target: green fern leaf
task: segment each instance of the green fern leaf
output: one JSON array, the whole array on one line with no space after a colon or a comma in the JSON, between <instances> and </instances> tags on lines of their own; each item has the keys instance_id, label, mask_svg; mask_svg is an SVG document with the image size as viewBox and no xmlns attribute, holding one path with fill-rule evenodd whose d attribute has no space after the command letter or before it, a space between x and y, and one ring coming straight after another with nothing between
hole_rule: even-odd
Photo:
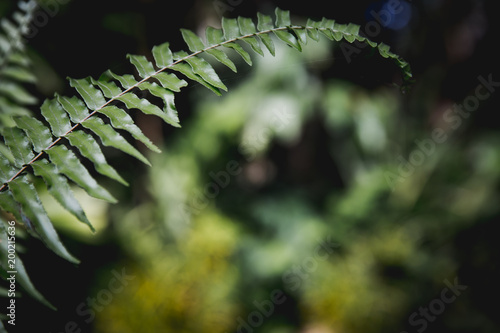
<instances>
[{"instance_id":1,"label":"green fern leaf","mask_svg":"<svg viewBox=\"0 0 500 333\"><path fill-rule=\"evenodd\" d=\"M129 89L137 85L138 83L135 79L133 75L125 75L121 76L114 73L110 70L108 70L100 77L99 81L102 82L107 82L112 79L119 81L123 88L125 89ZM102 105L105 103L101 104Z\"/></svg>"},{"instance_id":2,"label":"green fern leaf","mask_svg":"<svg viewBox=\"0 0 500 333\"><path fill-rule=\"evenodd\" d=\"M302 48L296 37L291 33L287 31L281 30L276 30L272 32L280 39L286 43L290 46L298 50L298 51L302 51Z\"/></svg>"},{"instance_id":3,"label":"green fern leaf","mask_svg":"<svg viewBox=\"0 0 500 333\"><path fill-rule=\"evenodd\" d=\"M107 116L110 120L113 127L115 128L124 130L130 133L133 137L141 142L145 145L151 150L155 152L161 152L161 150L148 139L142 132L138 126L136 126L132 118L123 110L115 106L108 106L98 111Z\"/></svg>"},{"instance_id":4,"label":"green fern leaf","mask_svg":"<svg viewBox=\"0 0 500 333\"><path fill-rule=\"evenodd\" d=\"M296 37L288 31L284 30L275 30L274 33L277 37L286 43L290 46L298 50L298 51L302 51L302 48ZM275 12L276 16L276 27L287 27L291 26L290 15L289 11L281 10L280 8L276 8Z\"/></svg>"},{"instance_id":5,"label":"green fern leaf","mask_svg":"<svg viewBox=\"0 0 500 333\"><path fill-rule=\"evenodd\" d=\"M358 37L359 33L360 26L355 24L349 23L346 28L345 31L346 34L345 37L346 40L351 43L355 41L357 35Z\"/></svg>"},{"instance_id":6,"label":"green fern leaf","mask_svg":"<svg viewBox=\"0 0 500 333\"><path fill-rule=\"evenodd\" d=\"M389 58L390 57L394 55L390 52L390 48L387 44L381 43L378 45L378 49L381 56L385 58Z\"/></svg>"},{"instance_id":7,"label":"green fern leaf","mask_svg":"<svg viewBox=\"0 0 500 333\"><path fill-rule=\"evenodd\" d=\"M133 93L127 93L120 96L116 97L116 99L122 102L126 105L128 109L138 109L144 113L144 114L148 114L157 116L161 118L166 122L171 121L168 115L155 105L150 103L148 100L140 98Z\"/></svg>"},{"instance_id":8,"label":"green fern leaf","mask_svg":"<svg viewBox=\"0 0 500 333\"><path fill-rule=\"evenodd\" d=\"M275 28L274 27L273 22L271 17L260 13L257 14L258 20L257 29L261 32L270 31ZM266 47L272 56L275 56L275 47L273 42L271 38L268 34L259 34L259 36Z\"/></svg>"},{"instance_id":9,"label":"green fern leaf","mask_svg":"<svg viewBox=\"0 0 500 333\"><path fill-rule=\"evenodd\" d=\"M222 17L222 25L223 35L226 41L232 40L237 38L241 35L240 34L238 23L236 19Z\"/></svg>"},{"instance_id":10,"label":"green fern leaf","mask_svg":"<svg viewBox=\"0 0 500 333\"><path fill-rule=\"evenodd\" d=\"M160 45L153 47L152 51L156 64L158 68L163 68L167 67L171 65L173 61L173 56L172 52L169 47L169 43L167 42Z\"/></svg>"},{"instance_id":11,"label":"green fern leaf","mask_svg":"<svg viewBox=\"0 0 500 333\"><path fill-rule=\"evenodd\" d=\"M326 37L331 40L337 40L334 38L335 22L336 21L324 18L319 22L318 23L318 31L324 35Z\"/></svg>"},{"instance_id":12,"label":"green fern leaf","mask_svg":"<svg viewBox=\"0 0 500 333\"><path fill-rule=\"evenodd\" d=\"M7 53L11 48L11 46L8 39L1 34L0 35L0 52L3 53Z\"/></svg>"},{"instance_id":13,"label":"green fern leaf","mask_svg":"<svg viewBox=\"0 0 500 333\"><path fill-rule=\"evenodd\" d=\"M64 110L62 106L54 99L50 100L48 99L42 104L41 108L41 112L44 117L47 121L51 127L53 133L57 136L62 136L66 133L71 129L71 124L66 112Z\"/></svg>"},{"instance_id":14,"label":"green fern leaf","mask_svg":"<svg viewBox=\"0 0 500 333\"><path fill-rule=\"evenodd\" d=\"M34 286L29 277L26 270L23 262L18 255L15 262L16 276L16 282L23 287L24 290L34 298L41 302L41 303L54 310L56 310L56 308L46 300ZM8 242L8 236L5 224L5 222L0 219L0 265L6 274L10 271L9 267L8 258L8 248L7 250ZM3 202L1 198L0 197L0 202Z\"/></svg>"},{"instance_id":15,"label":"green fern leaf","mask_svg":"<svg viewBox=\"0 0 500 333\"><path fill-rule=\"evenodd\" d=\"M151 63L147 60L145 56L132 55L128 54L127 57L137 70L141 78L147 78L153 75L156 71Z\"/></svg>"},{"instance_id":16,"label":"green fern leaf","mask_svg":"<svg viewBox=\"0 0 500 333\"><path fill-rule=\"evenodd\" d=\"M20 208L20 203L16 202L12 195L13 194L9 191L7 192L0 192L0 203L2 207L6 212L10 212L18 221L22 221L22 219L19 208Z\"/></svg>"},{"instance_id":17,"label":"green fern leaf","mask_svg":"<svg viewBox=\"0 0 500 333\"><path fill-rule=\"evenodd\" d=\"M16 172L15 168L11 165L9 160L5 158L0 158L0 183L5 183L9 181L16 173ZM6 156L4 154L2 157Z\"/></svg>"},{"instance_id":18,"label":"green fern leaf","mask_svg":"<svg viewBox=\"0 0 500 333\"><path fill-rule=\"evenodd\" d=\"M210 45L223 45L224 47L234 49L244 60L248 65L252 65L252 61L250 56L241 46L236 43L232 42L227 42L225 38L222 30L211 27L206 27L206 34L207 40Z\"/></svg>"},{"instance_id":19,"label":"green fern leaf","mask_svg":"<svg viewBox=\"0 0 500 333\"><path fill-rule=\"evenodd\" d=\"M85 127L89 129L95 133L101 139L102 143L106 146L113 147L122 151L138 159L144 163L150 166L150 162L145 157L117 132L109 125L104 123L101 118L94 117L86 120L81 124Z\"/></svg>"},{"instance_id":20,"label":"green fern leaf","mask_svg":"<svg viewBox=\"0 0 500 333\"><path fill-rule=\"evenodd\" d=\"M107 81L95 80L92 78L88 78L93 85L99 87L103 93L105 97L109 98L113 98L116 96L120 95L123 91L112 81Z\"/></svg>"},{"instance_id":21,"label":"green fern leaf","mask_svg":"<svg viewBox=\"0 0 500 333\"><path fill-rule=\"evenodd\" d=\"M205 51L216 59L216 60L230 68L233 72L237 73L237 69L235 65L223 51L216 49L213 49Z\"/></svg>"},{"instance_id":22,"label":"green fern leaf","mask_svg":"<svg viewBox=\"0 0 500 333\"><path fill-rule=\"evenodd\" d=\"M29 59L24 53L21 52L11 53L8 59L9 63L15 65L20 66L24 68L26 68L31 65L29 64L31 63Z\"/></svg>"},{"instance_id":23,"label":"green fern leaf","mask_svg":"<svg viewBox=\"0 0 500 333\"><path fill-rule=\"evenodd\" d=\"M10 150L15 161L15 165L18 167L22 167L24 165L29 163L33 159L34 155L32 151L31 145L22 131L16 128L6 128L3 132L4 139L6 144Z\"/></svg>"},{"instance_id":24,"label":"green fern leaf","mask_svg":"<svg viewBox=\"0 0 500 333\"><path fill-rule=\"evenodd\" d=\"M32 105L37 103L38 99L34 97L30 94L21 86L11 81L5 80L0 83L0 94L6 96L15 102L24 105Z\"/></svg>"},{"instance_id":25,"label":"green fern leaf","mask_svg":"<svg viewBox=\"0 0 500 333\"><path fill-rule=\"evenodd\" d=\"M63 145L57 145L47 150L47 152L51 161L56 165L60 172L76 183L78 185L84 189L92 196L112 203L116 203L116 200L108 191L101 187L82 164L75 154Z\"/></svg>"},{"instance_id":26,"label":"green fern leaf","mask_svg":"<svg viewBox=\"0 0 500 333\"><path fill-rule=\"evenodd\" d=\"M74 196L65 177L61 176L56 167L45 159L41 159L31 164L35 175L43 178L47 186L49 192L65 209L71 213L82 222L88 225L93 232L96 231L88 219L80 205Z\"/></svg>"},{"instance_id":27,"label":"green fern leaf","mask_svg":"<svg viewBox=\"0 0 500 333\"><path fill-rule=\"evenodd\" d=\"M256 34L256 29L254 24L252 20L248 18L239 17L238 20L238 24L241 34L248 36L241 39L243 40L243 41L250 45L251 48L258 54L262 56L264 56L264 54L259 44L259 41L255 38L249 36Z\"/></svg>"},{"instance_id":28,"label":"green fern leaf","mask_svg":"<svg viewBox=\"0 0 500 333\"><path fill-rule=\"evenodd\" d=\"M220 96L222 95L220 91L217 87L213 86L207 82L202 78L194 72L191 66L185 63L178 63L174 65L169 66L171 67L170 68L179 72L186 76L188 78L201 84L207 88L212 91L217 95Z\"/></svg>"},{"instance_id":29,"label":"green fern leaf","mask_svg":"<svg viewBox=\"0 0 500 333\"><path fill-rule=\"evenodd\" d=\"M287 27L291 26L290 13L288 10L283 10L279 8L276 8L275 10L276 22L277 23L275 23L277 27Z\"/></svg>"},{"instance_id":30,"label":"green fern leaf","mask_svg":"<svg viewBox=\"0 0 500 333\"><path fill-rule=\"evenodd\" d=\"M31 83L35 83L36 81L36 77L32 74L33 73L25 68L18 66L9 66L2 69L2 75L8 79L12 79L19 82Z\"/></svg>"},{"instance_id":31,"label":"green fern leaf","mask_svg":"<svg viewBox=\"0 0 500 333\"><path fill-rule=\"evenodd\" d=\"M176 75L172 73L169 74L161 72L159 73L154 75L153 78L157 80L161 85L163 87L174 92L178 92L182 89L180 88L187 86L188 84L185 80L179 79Z\"/></svg>"},{"instance_id":32,"label":"green fern leaf","mask_svg":"<svg viewBox=\"0 0 500 333\"><path fill-rule=\"evenodd\" d=\"M252 66L253 63L249 53L244 50L239 44L235 43L227 43L229 44L224 44L225 47L230 48L236 51L243 59L248 65Z\"/></svg>"},{"instance_id":33,"label":"green fern leaf","mask_svg":"<svg viewBox=\"0 0 500 333\"><path fill-rule=\"evenodd\" d=\"M312 39L316 41L319 41L320 35L318 30L319 26L319 22L316 22L311 19L308 19L306 25L306 26L314 28L315 29L308 29L306 30L309 37Z\"/></svg>"},{"instance_id":34,"label":"green fern leaf","mask_svg":"<svg viewBox=\"0 0 500 333\"><path fill-rule=\"evenodd\" d=\"M75 263L79 263L79 261L68 252L60 240L41 203L34 186L23 177L13 180L9 185L15 201L19 203L23 212L26 216L33 224L36 232L48 247L55 253L69 261Z\"/></svg>"},{"instance_id":35,"label":"green fern leaf","mask_svg":"<svg viewBox=\"0 0 500 333\"><path fill-rule=\"evenodd\" d=\"M138 87L143 90L147 90L153 95L162 99L164 103L164 113L165 117L167 123L175 127L180 127L179 120L177 112L174 101L174 93L169 90L165 89L154 83L146 82L141 83Z\"/></svg>"},{"instance_id":36,"label":"green fern leaf","mask_svg":"<svg viewBox=\"0 0 500 333\"><path fill-rule=\"evenodd\" d=\"M223 31L219 29L218 29L208 26L205 31L207 42L210 45L222 45L226 40L224 37Z\"/></svg>"},{"instance_id":37,"label":"green fern leaf","mask_svg":"<svg viewBox=\"0 0 500 333\"><path fill-rule=\"evenodd\" d=\"M0 25L3 29L7 35L9 37L13 40L17 41L21 36L22 32L13 24L7 19L3 19L0 21Z\"/></svg>"},{"instance_id":38,"label":"green fern leaf","mask_svg":"<svg viewBox=\"0 0 500 333\"><path fill-rule=\"evenodd\" d=\"M71 119L74 123L80 123L90 115L87 108L83 101L82 101L76 97L70 97L72 98L56 95L57 100L69 115Z\"/></svg>"},{"instance_id":39,"label":"green fern leaf","mask_svg":"<svg viewBox=\"0 0 500 333\"><path fill-rule=\"evenodd\" d=\"M13 102L4 96L0 96L0 106L2 110L0 114L0 122L3 126L10 127L15 126L13 120L12 122L12 117L17 116L23 116L23 115L27 116L31 115L31 111L25 107L14 102Z\"/></svg>"},{"instance_id":40,"label":"green fern leaf","mask_svg":"<svg viewBox=\"0 0 500 333\"><path fill-rule=\"evenodd\" d=\"M177 60L184 59L192 68L193 72L203 79L210 85L214 87L222 89L227 91L227 87L223 83L211 65L205 60L201 58L197 57L190 57L187 53L183 51L178 52L174 53L174 59Z\"/></svg>"},{"instance_id":41,"label":"green fern leaf","mask_svg":"<svg viewBox=\"0 0 500 333\"><path fill-rule=\"evenodd\" d=\"M64 136L69 140L70 144L78 149L82 155L92 161L96 170L96 171L127 186L128 184L118 173L115 169L108 164L103 153L102 152L99 145L91 135L83 132L84 131L75 131Z\"/></svg>"},{"instance_id":42,"label":"green fern leaf","mask_svg":"<svg viewBox=\"0 0 500 333\"><path fill-rule=\"evenodd\" d=\"M17 117L14 119L18 127L19 128L24 130L27 136L33 144L33 148L36 152L40 153L50 145L52 141L52 136L49 128L48 128L40 121L31 117L24 116L20 117Z\"/></svg>"},{"instance_id":43,"label":"green fern leaf","mask_svg":"<svg viewBox=\"0 0 500 333\"><path fill-rule=\"evenodd\" d=\"M106 101L101 91L97 89L90 83L88 79L76 79L68 78L71 86L77 90L77 91L83 99L88 108L93 111L103 106L106 102Z\"/></svg>"},{"instance_id":44,"label":"green fern leaf","mask_svg":"<svg viewBox=\"0 0 500 333\"><path fill-rule=\"evenodd\" d=\"M205 46L202 41L196 34L189 30L186 29L182 29L180 30L184 40L186 43L190 51L194 53L201 51L205 48Z\"/></svg>"},{"instance_id":45,"label":"green fern leaf","mask_svg":"<svg viewBox=\"0 0 500 333\"><path fill-rule=\"evenodd\" d=\"M333 30L333 34L334 40L338 42L342 41L342 39L346 37L345 31L347 27L347 25L334 23Z\"/></svg>"},{"instance_id":46,"label":"green fern leaf","mask_svg":"<svg viewBox=\"0 0 500 333\"><path fill-rule=\"evenodd\" d=\"M290 28L290 31L294 36L299 43L299 44L306 45L308 37L307 32L305 28L299 27L301 28Z\"/></svg>"}]
</instances>

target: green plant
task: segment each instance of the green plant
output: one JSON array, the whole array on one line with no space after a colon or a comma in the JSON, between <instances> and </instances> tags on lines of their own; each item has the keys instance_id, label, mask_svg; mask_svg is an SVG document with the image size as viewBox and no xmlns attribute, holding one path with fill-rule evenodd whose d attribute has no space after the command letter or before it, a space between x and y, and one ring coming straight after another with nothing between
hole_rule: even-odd
<instances>
[{"instance_id":1,"label":"green plant","mask_svg":"<svg viewBox=\"0 0 500 333\"><path fill-rule=\"evenodd\" d=\"M274 42L278 40L301 52L309 39L318 40L322 35L333 41L364 42L377 49L382 57L393 59L401 69L406 80L411 77L409 65L382 43L377 44L360 35L359 26L352 24L343 25L327 19L317 22L309 20L303 25L292 25L288 11L276 9L275 22L269 15L257 14L257 25L249 18L222 19L222 29L206 28L206 44L193 32L184 29L180 30L191 54L184 51L171 52L168 42L153 48L154 64L143 55L127 55L137 74L118 75L108 70L99 78L68 79L77 94L70 97L57 95L42 102L40 119L24 114L9 114L0 130L6 144L1 148L0 167L0 206L5 213L3 219L10 220L14 218L20 225L34 236L39 238L55 253L72 262L79 262L63 246L40 200L36 187L41 179L50 193L63 207L92 229L92 225L72 193L69 180L81 187L91 196L115 203L115 198L93 178L73 149L90 161L99 173L126 185L126 181L107 163L101 149L101 145L113 147L149 164L148 160L116 130L125 130L153 151L160 151L141 131L126 111L135 108L146 114L155 115L174 127L180 127L174 100L175 94L188 85L186 80L178 78L174 71L191 80L199 83L218 95L228 89L208 61L216 60L236 72L236 66L230 59L225 51L231 49L241 56L247 64L252 65L250 50L263 56L266 49L271 55L275 54ZM2 276L8 271L7 254L2 246ZM2 236L7 237L6 230L2 230ZM23 32L20 24L16 30ZM28 281L27 275L18 271ZM20 86L15 81L11 85Z\"/></svg>"}]
</instances>

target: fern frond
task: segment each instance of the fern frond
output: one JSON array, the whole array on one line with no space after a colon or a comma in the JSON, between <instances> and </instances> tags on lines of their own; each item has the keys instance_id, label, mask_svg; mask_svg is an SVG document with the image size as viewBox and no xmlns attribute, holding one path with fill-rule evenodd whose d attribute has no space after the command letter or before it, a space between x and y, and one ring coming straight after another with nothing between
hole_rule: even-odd
<instances>
[{"instance_id":1,"label":"fern frond","mask_svg":"<svg viewBox=\"0 0 500 333\"><path fill-rule=\"evenodd\" d=\"M0 130L7 126L17 126L13 119L14 116L30 115L30 110L26 107L37 103L37 99L28 92L23 86L23 84L34 83L36 79L29 69L30 63L29 58L25 55L24 50L25 41L23 35L27 33L36 7L35 0L19 2L19 10L14 13L14 23L6 18L0 19ZM6 158L13 164L14 158L8 148L0 141L0 154L2 154L2 158Z\"/></svg>"},{"instance_id":2,"label":"fern frond","mask_svg":"<svg viewBox=\"0 0 500 333\"><path fill-rule=\"evenodd\" d=\"M31 176L20 173L14 180L15 171L27 164L31 164L35 175L47 181L49 190L63 206L85 223L90 224L79 204L69 191L69 186L65 178L61 176L55 165L48 163L44 160L34 161L35 153L39 153L53 141L52 133L43 123L32 117L29 107L39 102L23 85L36 83L36 79L29 68L31 64L25 48L25 36L28 32L37 4L34 0L18 2L19 10L13 13L13 22L5 18L0 19L0 132L4 139L0 144L0 181L13 179L9 186L9 191L0 192L0 206L3 211L10 212L35 237L40 237L51 250L73 262L78 262L63 246L51 222L48 218L41 204L34 186L30 180ZM50 308L55 309L38 291L32 283L19 255L12 255L16 245L15 238L17 225L0 217L0 271L3 278L15 274L17 283L30 295ZM0 323L0 330L6 330Z\"/></svg>"},{"instance_id":3,"label":"fern frond","mask_svg":"<svg viewBox=\"0 0 500 333\"><path fill-rule=\"evenodd\" d=\"M55 307L46 300L34 286L31 281L27 273L24 265L22 260L17 255L15 261L16 279L16 283L18 283L33 297L50 308L55 309ZM0 253L2 253L2 256L0 258L0 270L3 276L7 275L12 269L7 255L3 255L4 254L8 254L9 234L7 223L0 218ZM0 320L0 331L3 326L2 325ZM6 193L1 193L0 197L4 195Z\"/></svg>"},{"instance_id":4,"label":"fern frond","mask_svg":"<svg viewBox=\"0 0 500 333\"><path fill-rule=\"evenodd\" d=\"M69 79L69 83L76 91L76 96L68 97L56 95L42 104L41 111L43 118L38 120L21 116L15 119L15 124L1 132L9 152L0 157L0 195L13 199L33 222L41 238L54 252L71 261L76 261L64 248L57 237L43 208L30 178L34 176L43 179L51 194L69 211L85 224L91 225L83 211L72 195L68 180L83 188L90 195L111 202L116 201L112 195L98 183L71 148L75 148L92 163L98 172L122 183L127 183L106 161L98 144L97 137L102 145L113 147L149 164L148 160L121 135L118 130L126 131L153 151L160 151L141 131L126 112L134 108L145 114L157 116L170 125L180 127L174 96L191 80L199 83L218 95L228 89L206 57L209 57L236 72L236 66L226 53L232 50L248 64L253 65L249 50L263 56L266 49L270 54L275 55L275 42L281 42L301 52L309 39L318 40L321 34L330 40L363 41L378 49L381 56L392 59L402 69L405 80L411 77L409 65L390 51L388 45L371 42L359 34L359 26L352 24L345 25L326 19L316 22L309 19L305 25L292 25L289 12L278 8L274 20L269 16L258 13L256 25L250 18L222 19L222 29L206 28L206 42L189 30L182 29L181 33L191 54L185 51L172 52L167 42L152 49L153 62L140 55L127 55L137 75L118 75L109 70L105 72L98 78ZM12 205L5 201L0 201L1 208L14 214ZM146 96L154 96L155 103ZM188 81L177 76L185 76ZM246 50L243 45L250 46Z\"/></svg>"},{"instance_id":5,"label":"fern frond","mask_svg":"<svg viewBox=\"0 0 500 333\"><path fill-rule=\"evenodd\" d=\"M25 2L19 2L19 10L14 13L14 23L5 17L0 20L0 122L0 126L14 126L11 117L21 115L29 115L30 111L25 106L37 104L37 99L28 92L23 86L24 83L34 83L36 79L29 69L30 62L24 51L25 43L24 36L29 30L29 25L33 17L36 6L36 1L33 0Z\"/></svg>"}]
</instances>

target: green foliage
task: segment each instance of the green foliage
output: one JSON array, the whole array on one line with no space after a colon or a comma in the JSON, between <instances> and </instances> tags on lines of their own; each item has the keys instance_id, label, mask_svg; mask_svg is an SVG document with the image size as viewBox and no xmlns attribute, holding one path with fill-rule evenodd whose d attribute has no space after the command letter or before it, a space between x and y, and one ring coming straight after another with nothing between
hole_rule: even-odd
<instances>
[{"instance_id":1,"label":"green foliage","mask_svg":"<svg viewBox=\"0 0 500 333\"><path fill-rule=\"evenodd\" d=\"M14 167L20 167L34 156L30 144L22 130L30 133L31 143L36 151L45 148L50 141L50 132L37 120L33 118L28 107L37 103L37 100L23 85L36 83L36 78L32 73L30 67L30 60L25 51L25 36L29 31L29 27L36 8L36 1L19 1L19 10L13 14L13 22L6 18L0 19L0 131L6 143L0 142L0 173L2 180L7 178ZM12 211L17 220L21 221L25 216L19 209L19 204L15 198L21 191L22 201L31 203L30 212L36 215L41 207L34 191L33 185L20 179L12 182L9 192L5 191L0 193L0 204L3 211ZM14 233L7 230L14 227L4 221L3 215L0 219L0 274L4 280L8 277L7 272L13 261L8 261L8 241ZM48 306L54 308L36 289L30 279L20 257L15 257L16 281L31 296ZM61 247L56 233L50 221L41 213L41 220L34 220L38 226L38 230L48 239L54 240L51 244L53 252L66 251ZM57 187L58 192L65 183L60 180L53 182ZM62 191L56 194L61 198L66 193ZM4 329L0 322L0 330ZM70 200L71 196L63 199Z\"/></svg>"},{"instance_id":2,"label":"green foliage","mask_svg":"<svg viewBox=\"0 0 500 333\"><path fill-rule=\"evenodd\" d=\"M30 61L28 57L25 53L25 43L24 36L28 31L36 5L35 0L19 2L19 10L13 14L14 23L5 17L0 20L0 116L0 128L11 127L16 125L13 121L13 116L29 116L30 112L27 106L36 104L38 100L23 87L23 83L34 83L36 79L29 69ZM10 157L7 150L3 144L0 144L0 150L4 156Z\"/></svg>"},{"instance_id":3,"label":"green foliage","mask_svg":"<svg viewBox=\"0 0 500 333\"><path fill-rule=\"evenodd\" d=\"M445 285L442 280L466 277L453 244L457 232L464 231L483 213L497 207L498 195L492 194L498 183L498 141L491 130L480 140L468 140L463 146L453 139L441 146L431 158L437 161L425 165L392 192L383 172L395 164L393 153L427 132L422 128L413 128L410 134L408 117L400 118L404 102L392 87L378 87L372 90L341 80L316 80L322 65L315 61L332 55L327 43L316 43L298 53L286 46L276 45L277 59L255 59L253 71L224 98L197 98L187 127L169 140L167 153L151 157L152 166L147 183L148 198L132 209L113 205L115 230L128 256L138 265L138 277L119 299L106 307L98 318L98 330L136 331L139 325L133 313L148 317L152 308L157 309L164 320L151 319L142 323L143 330L168 331L174 324L180 332L193 323L201 330L212 323L211 318L221 318L220 325L206 329L215 332L236 332L241 319L246 320L256 310L255 301L262 304L276 287L287 292L287 298L254 332L292 332L312 330L331 332L410 332L409 315L439 295ZM231 274L217 265L208 273L199 275L200 261L221 247L229 226L237 228L235 248L231 248L228 263L237 266L238 277L235 283ZM213 199L206 191L208 184L217 184L211 174L222 172L229 159L237 161L242 168ZM476 312L464 293L439 319L459 325L460 314ZM305 261L314 255L314 246L328 235L339 245L327 260ZM221 293L211 278L218 275L218 279L237 284L232 294ZM185 244L198 243L200 257L184 255ZM204 314L198 314L198 304L204 304L215 293L224 300L207 305ZM343 184L332 183L334 166L340 170ZM285 163L302 151L300 163ZM227 306L235 303L237 314L227 313ZM313 166L305 171L295 170L296 164ZM456 167L468 173L456 179ZM443 331L436 321L428 330ZM243 154L242 147L252 148L253 154ZM137 292L151 296L133 298ZM208 244L215 233L218 241ZM190 312L185 304L195 304ZM274 116L283 114L282 123ZM485 251L481 237L478 246ZM155 270L148 268L155 261ZM181 213L186 206L187 217ZM480 252L483 261L487 254ZM232 327L226 328L227 319Z\"/></svg>"},{"instance_id":4,"label":"green foliage","mask_svg":"<svg viewBox=\"0 0 500 333\"><path fill-rule=\"evenodd\" d=\"M240 235L233 221L213 212L200 216L182 242L176 246L161 239L158 235L158 230L154 227L147 230L137 224L137 220L147 216L154 220L152 206L143 206L130 212L122 222L127 226L119 231L128 231L124 236L130 245L129 252L139 262L131 267L131 274L135 277L124 291L116 295L116 301L110 306L106 307L97 319L96 325L102 332L136 332L144 328L158 332L164 331L170 327L175 327L177 332L221 332L230 331L233 325L233 319L238 312L234 292L239 275L235 265L231 263L230 258L234 253ZM141 299L147 299L147 305L143 307L129 301L137 294L141 294ZM158 255L158 249L163 253L168 255Z\"/></svg>"},{"instance_id":5,"label":"green foliage","mask_svg":"<svg viewBox=\"0 0 500 333\"><path fill-rule=\"evenodd\" d=\"M42 179L50 194L69 212L93 230L89 220L71 190L71 183L78 185L93 197L110 202L117 202L115 198L94 178L83 162L90 162L99 173L123 184L128 184L107 162L99 145L111 147L128 154L150 166L148 159L123 137L118 130L123 130L155 152L160 151L137 127L127 111L136 109L147 115L155 115L174 127L181 127L174 101L175 93L188 85L179 75L203 85L218 96L228 89L210 63L209 59L219 62L236 72L236 65L228 58L227 51L234 50L247 64L252 65L249 50L264 56L264 49L274 56L276 51L275 41L281 41L295 50L302 51L309 39L318 40L320 34L333 41L366 42L377 49L382 57L393 59L402 70L404 78L408 80L411 76L409 65L390 51L388 45L371 42L359 34L359 26L351 24L343 25L327 19L317 22L308 20L306 25L292 25L288 11L277 9L275 19L259 13L256 24L249 18L222 19L222 29L206 28L206 43L191 31L183 29L181 33L191 54L184 51L171 52L168 42L153 48L153 62L141 55L127 55L128 59L135 70L135 75L127 74L119 75L108 70L98 78L67 79L77 93L70 97L57 95L44 101L40 108L41 115L39 119L33 118L24 107L37 101L21 88L20 83L33 81L34 77L26 67L28 63L26 56L22 51L22 35L32 12L32 2L20 3L25 14L16 16L18 27L3 23L7 38L0 36L0 78L1 132L5 145L0 146L0 208L13 217L36 237L40 238L53 252L72 262L79 262L66 249L60 240L41 202L35 183ZM83 161L75 152L76 150L88 161Z\"/></svg>"}]
</instances>

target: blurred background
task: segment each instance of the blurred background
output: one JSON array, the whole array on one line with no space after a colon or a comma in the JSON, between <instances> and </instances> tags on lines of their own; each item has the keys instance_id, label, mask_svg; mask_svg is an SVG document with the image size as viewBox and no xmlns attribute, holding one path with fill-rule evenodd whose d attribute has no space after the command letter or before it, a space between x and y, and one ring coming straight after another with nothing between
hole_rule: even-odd
<instances>
[{"instance_id":1,"label":"blurred background","mask_svg":"<svg viewBox=\"0 0 500 333\"><path fill-rule=\"evenodd\" d=\"M494 227L499 218L500 135L494 115L498 110L499 71L497 42L498 22L492 1L351 1L189 0L174 2L155 0L98 1L45 1L28 46L38 84L30 89L42 99L59 94L73 95L65 78L98 77L109 68L118 73L134 72L125 57L129 53L150 56L151 47L169 40L172 51L186 49L178 29L188 28L202 35L206 26L220 27L221 17L256 17L256 12L274 15L274 7L290 10L295 24L327 17L341 23L355 22L372 40L384 42L411 64L415 82L405 90L399 69L371 48L311 39L302 54L277 42L276 57L254 55L252 68L231 55L239 70L236 74L214 63L229 91L220 97L192 82L175 97L182 129L173 129L156 118L132 112L132 116L148 137L163 149L161 154L149 153L142 145L135 143L151 160L152 168L111 149L106 149L108 160L130 184L129 188L101 177L99 181L120 201L112 206L74 190L97 230L96 235L68 215L47 196L42 198L68 250L83 262L77 267L57 257L35 239L20 240L26 249L21 256L35 286L59 311L53 311L26 296L18 300L16 332L245 332L299 333L416 332L500 332L500 323L495 302L499 296L499 254ZM14 0L0 0L0 16L10 16L16 5Z\"/></svg>"}]
</instances>

